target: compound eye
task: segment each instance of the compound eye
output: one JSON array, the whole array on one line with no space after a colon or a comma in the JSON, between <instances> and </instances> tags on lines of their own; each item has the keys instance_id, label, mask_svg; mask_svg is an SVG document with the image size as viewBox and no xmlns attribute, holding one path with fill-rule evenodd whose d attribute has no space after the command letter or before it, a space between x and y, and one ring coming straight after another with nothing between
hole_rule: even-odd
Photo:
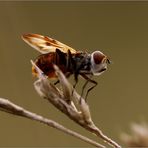
<instances>
[{"instance_id":1,"label":"compound eye","mask_svg":"<svg viewBox=\"0 0 148 148\"><path fill-rule=\"evenodd\" d=\"M99 64L102 63L102 62L105 57L106 56L102 53L98 51L97 51L93 53L93 57L94 61L95 64Z\"/></svg>"}]
</instances>

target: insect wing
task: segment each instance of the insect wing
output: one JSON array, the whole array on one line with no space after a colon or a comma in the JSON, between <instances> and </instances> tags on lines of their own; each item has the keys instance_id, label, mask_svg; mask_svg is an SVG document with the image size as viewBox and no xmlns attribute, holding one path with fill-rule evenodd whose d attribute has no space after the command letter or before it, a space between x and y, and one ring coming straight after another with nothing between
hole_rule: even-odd
<instances>
[{"instance_id":1,"label":"insect wing","mask_svg":"<svg viewBox=\"0 0 148 148\"><path fill-rule=\"evenodd\" d=\"M28 44L32 47L36 49L38 51L43 54L51 52L55 52L57 48L58 49L62 51L62 52L67 53L69 49L71 53L76 53L76 50L56 40L48 37L47 36L43 36L38 34L24 34L23 36L22 34L22 39Z\"/></svg>"}]
</instances>

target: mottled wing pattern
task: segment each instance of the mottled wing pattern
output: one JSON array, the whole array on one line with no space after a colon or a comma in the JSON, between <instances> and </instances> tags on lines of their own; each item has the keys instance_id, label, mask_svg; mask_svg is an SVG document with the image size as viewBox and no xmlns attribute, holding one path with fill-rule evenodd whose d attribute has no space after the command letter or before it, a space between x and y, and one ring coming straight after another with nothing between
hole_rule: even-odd
<instances>
[{"instance_id":1,"label":"mottled wing pattern","mask_svg":"<svg viewBox=\"0 0 148 148\"><path fill-rule=\"evenodd\" d=\"M47 36L43 36L38 34L29 34L31 33L22 35L22 39L28 44L32 47L36 49L38 51L43 54L51 52L55 52L57 48L63 52L66 53L67 53L69 49L71 53L76 53L76 50L56 40L48 37Z\"/></svg>"}]
</instances>

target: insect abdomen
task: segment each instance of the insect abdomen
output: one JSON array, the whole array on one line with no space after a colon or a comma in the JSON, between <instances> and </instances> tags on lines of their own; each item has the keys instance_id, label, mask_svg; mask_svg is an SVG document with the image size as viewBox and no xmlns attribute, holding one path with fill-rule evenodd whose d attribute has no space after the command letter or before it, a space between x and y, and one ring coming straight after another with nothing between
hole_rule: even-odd
<instances>
[{"instance_id":1,"label":"insect abdomen","mask_svg":"<svg viewBox=\"0 0 148 148\"><path fill-rule=\"evenodd\" d=\"M59 56L55 53L47 53L49 54L44 54L39 56L35 62L36 65L42 70L44 74L48 76L50 78L56 78L55 69L54 71L53 64L59 65L58 66L62 71L64 74L66 71L66 57L64 58L63 56L63 58ZM34 67L32 67L32 71L33 75L37 76L37 73Z\"/></svg>"}]
</instances>

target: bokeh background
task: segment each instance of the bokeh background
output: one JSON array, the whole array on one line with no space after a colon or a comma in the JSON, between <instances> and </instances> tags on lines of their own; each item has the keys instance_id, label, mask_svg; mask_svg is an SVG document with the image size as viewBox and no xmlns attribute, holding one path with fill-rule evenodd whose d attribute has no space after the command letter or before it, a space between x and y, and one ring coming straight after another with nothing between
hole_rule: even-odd
<instances>
[{"instance_id":1,"label":"bokeh background","mask_svg":"<svg viewBox=\"0 0 148 148\"><path fill-rule=\"evenodd\" d=\"M148 2L0 2L0 88L0 96L9 99L15 103L27 109L52 119L84 135L91 137L92 135L71 121L63 114L56 109L50 104L38 96L34 89L33 85L34 79L31 74L31 67L30 60L35 58L40 54L22 41L21 36L24 33L36 33L50 36L79 50L86 50L89 52L96 50L100 50L109 56L113 63L109 67L108 71L99 77L94 78L99 84L89 95L88 100L94 122L101 128L104 133L116 141L122 144L120 141L119 136L122 131L127 131L131 122L136 121L147 120L148 116L148 41ZM79 140L54 129L33 121L19 117L14 116L0 111L0 146L57 146L61 147L70 146L80 147L89 145ZM81 91L79 86L77 91Z\"/></svg>"}]
</instances>

